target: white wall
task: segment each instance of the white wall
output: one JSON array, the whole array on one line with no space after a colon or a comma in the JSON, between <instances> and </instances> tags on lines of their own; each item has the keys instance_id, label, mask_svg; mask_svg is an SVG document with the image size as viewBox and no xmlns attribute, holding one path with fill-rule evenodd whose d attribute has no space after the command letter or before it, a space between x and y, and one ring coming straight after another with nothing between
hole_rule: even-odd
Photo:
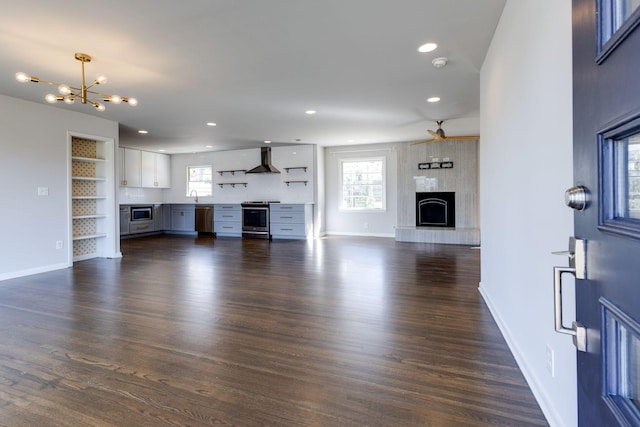
<instances>
[{"instance_id":1,"label":"white wall","mask_svg":"<svg viewBox=\"0 0 640 427\"><path fill-rule=\"evenodd\" d=\"M175 154L171 156L171 188L164 190L164 203L193 203L194 199L186 196L186 171L188 166L213 165L213 195L209 197L199 197L199 203L238 203L249 200L275 200L287 203L312 203L316 201L315 182L315 145L298 145L272 148L272 164L280 170L281 174L239 174L233 175L226 173L221 176L215 171L234 170L248 170L260 164L260 148L238 150L206 152L190 154ZM247 182L247 187L241 185L220 187L218 183ZM283 168L307 166L307 171L296 169L287 173ZM306 185L299 183L292 183L286 186L285 181L299 181L309 181Z\"/></svg>"},{"instance_id":2,"label":"white wall","mask_svg":"<svg viewBox=\"0 0 640 427\"><path fill-rule=\"evenodd\" d=\"M67 267L71 262L68 252L70 231L68 188L70 184L68 165L69 160L67 131L111 138L118 142L118 124L115 122L43 104L34 103L0 95L0 212L0 235L5 243L0 249L0 280ZM49 187L49 196L37 196L37 187ZM63 249L56 249L55 243L61 239L64 245Z\"/></svg>"},{"instance_id":3,"label":"white wall","mask_svg":"<svg viewBox=\"0 0 640 427\"><path fill-rule=\"evenodd\" d=\"M552 251L566 250L569 236L573 234L573 214L563 203L564 190L572 186L572 99L571 2L567 0L508 0L481 72L480 208L482 239L481 282L480 289L546 416L552 426L577 426L576 355L570 337L557 335L553 329L552 266L567 265L567 258L551 255ZM555 378L547 370L547 345L555 354ZM568 322L574 314L572 306L565 314Z\"/></svg>"},{"instance_id":4,"label":"white wall","mask_svg":"<svg viewBox=\"0 0 640 427\"><path fill-rule=\"evenodd\" d=\"M333 147L325 148L325 193L326 234L390 237L395 237L395 229L397 221L397 152L394 144L369 144L364 145ZM341 160L346 159L371 158L382 157L386 158L386 211L380 212L346 212L340 210L341 194Z\"/></svg>"}]
</instances>

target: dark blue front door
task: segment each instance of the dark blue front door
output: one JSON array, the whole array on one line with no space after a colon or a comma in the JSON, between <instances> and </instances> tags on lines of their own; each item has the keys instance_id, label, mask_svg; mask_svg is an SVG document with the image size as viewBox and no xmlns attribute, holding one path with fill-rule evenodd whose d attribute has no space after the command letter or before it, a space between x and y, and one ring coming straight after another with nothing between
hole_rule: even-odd
<instances>
[{"instance_id":1,"label":"dark blue front door","mask_svg":"<svg viewBox=\"0 0 640 427\"><path fill-rule=\"evenodd\" d=\"M580 426L640 425L640 79L640 0L573 0L574 122L574 184L585 186L591 193L591 202L585 210L575 213L575 233L577 238L586 240L586 256L587 278L576 282L576 318L587 330L587 352L578 352L578 413Z\"/></svg>"}]
</instances>

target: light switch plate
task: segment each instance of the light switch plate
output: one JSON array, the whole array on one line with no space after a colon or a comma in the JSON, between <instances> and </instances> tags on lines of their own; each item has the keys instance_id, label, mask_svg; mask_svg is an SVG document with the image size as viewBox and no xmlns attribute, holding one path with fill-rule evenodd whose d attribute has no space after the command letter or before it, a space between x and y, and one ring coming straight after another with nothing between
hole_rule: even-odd
<instances>
[{"instance_id":1,"label":"light switch plate","mask_svg":"<svg viewBox=\"0 0 640 427\"><path fill-rule=\"evenodd\" d=\"M48 196L49 194L49 188L47 187L39 187L38 186L37 191L38 196Z\"/></svg>"}]
</instances>

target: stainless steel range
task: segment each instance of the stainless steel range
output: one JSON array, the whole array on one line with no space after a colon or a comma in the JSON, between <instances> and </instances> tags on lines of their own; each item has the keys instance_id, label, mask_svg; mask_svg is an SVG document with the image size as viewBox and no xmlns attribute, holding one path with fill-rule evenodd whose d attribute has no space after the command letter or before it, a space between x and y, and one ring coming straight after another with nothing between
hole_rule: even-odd
<instances>
[{"instance_id":1,"label":"stainless steel range","mask_svg":"<svg viewBox=\"0 0 640 427\"><path fill-rule=\"evenodd\" d=\"M270 232L269 205L273 203L280 203L276 201L246 201L241 204L242 208L242 238L253 238L270 239L271 237Z\"/></svg>"}]
</instances>

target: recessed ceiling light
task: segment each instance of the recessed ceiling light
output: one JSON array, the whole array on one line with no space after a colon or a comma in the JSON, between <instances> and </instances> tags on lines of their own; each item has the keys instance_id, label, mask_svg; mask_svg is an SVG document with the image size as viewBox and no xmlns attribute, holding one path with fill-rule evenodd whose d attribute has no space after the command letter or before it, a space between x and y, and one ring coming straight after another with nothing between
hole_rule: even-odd
<instances>
[{"instance_id":1,"label":"recessed ceiling light","mask_svg":"<svg viewBox=\"0 0 640 427\"><path fill-rule=\"evenodd\" d=\"M317 113L317 111L315 110L307 110L306 109L305 114L309 115L313 115Z\"/></svg>"},{"instance_id":2,"label":"recessed ceiling light","mask_svg":"<svg viewBox=\"0 0 640 427\"><path fill-rule=\"evenodd\" d=\"M349 143L352 143L356 141L354 139L350 139L346 141Z\"/></svg>"},{"instance_id":3,"label":"recessed ceiling light","mask_svg":"<svg viewBox=\"0 0 640 427\"><path fill-rule=\"evenodd\" d=\"M211 145L206 145L205 148L213 148L213 146Z\"/></svg>"},{"instance_id":4,"label":"recessed ceiling light","mask_svg":"<svg viewBox=\"0 0 640 427\"><path fill-rule=\"evenodd\" d=\"M217 126L217 124L213 122L209 122L205 124L208 126L212 126L211 127Z\"/></svg>"},{"instance_id":5,"label":"recessed ceiling light","mask_svg":"<svg viewBox=\"0 0 640 427\"><path fill-rule=\"evenodd\" d=\"M148 131L146 130L139 130L138 133L143 134L148 134Z\"/></svg>"},{"instance_id":6,"label":"recessed ceiling light","mask_svg":"<svg viewBox=\"0 0 640 427\"><path fill-rule=\"evenodd\" d=\"M440 101L440 97L431 97L427 99L427 102L432 103L438 102Z\"/></svg>"},{"instance_id":7,"label":"recessed ceiling light","mask_svg":"<svg viewBox=\"0 0 640 427\"><path fill-rule=\"evenodd\" d=\"M164 152L167 150L163 149L160 149L159 152Z\"/></svg>"},{"instance_id":8,"label":"recessed ceiling light","mask_svg":"<svg viewBox=\"0 0 640 427\"><path fill-rule=\"evenodd\" d=\"M273 141L270 140L265 140L264 143L269 144Z\"/></svg>"},{"instance_id":9,"label":"recessed ceiling light","mask_svg":"<svg viewBox=\"0 0 640 427\"><path fill-rule=\"evenodd\" d=\"M418 52L425 53L434 51L437 47L437 44L432 42L431 42L421 45L418 49L417 48Z\"/></svg>"}]
</instances>

